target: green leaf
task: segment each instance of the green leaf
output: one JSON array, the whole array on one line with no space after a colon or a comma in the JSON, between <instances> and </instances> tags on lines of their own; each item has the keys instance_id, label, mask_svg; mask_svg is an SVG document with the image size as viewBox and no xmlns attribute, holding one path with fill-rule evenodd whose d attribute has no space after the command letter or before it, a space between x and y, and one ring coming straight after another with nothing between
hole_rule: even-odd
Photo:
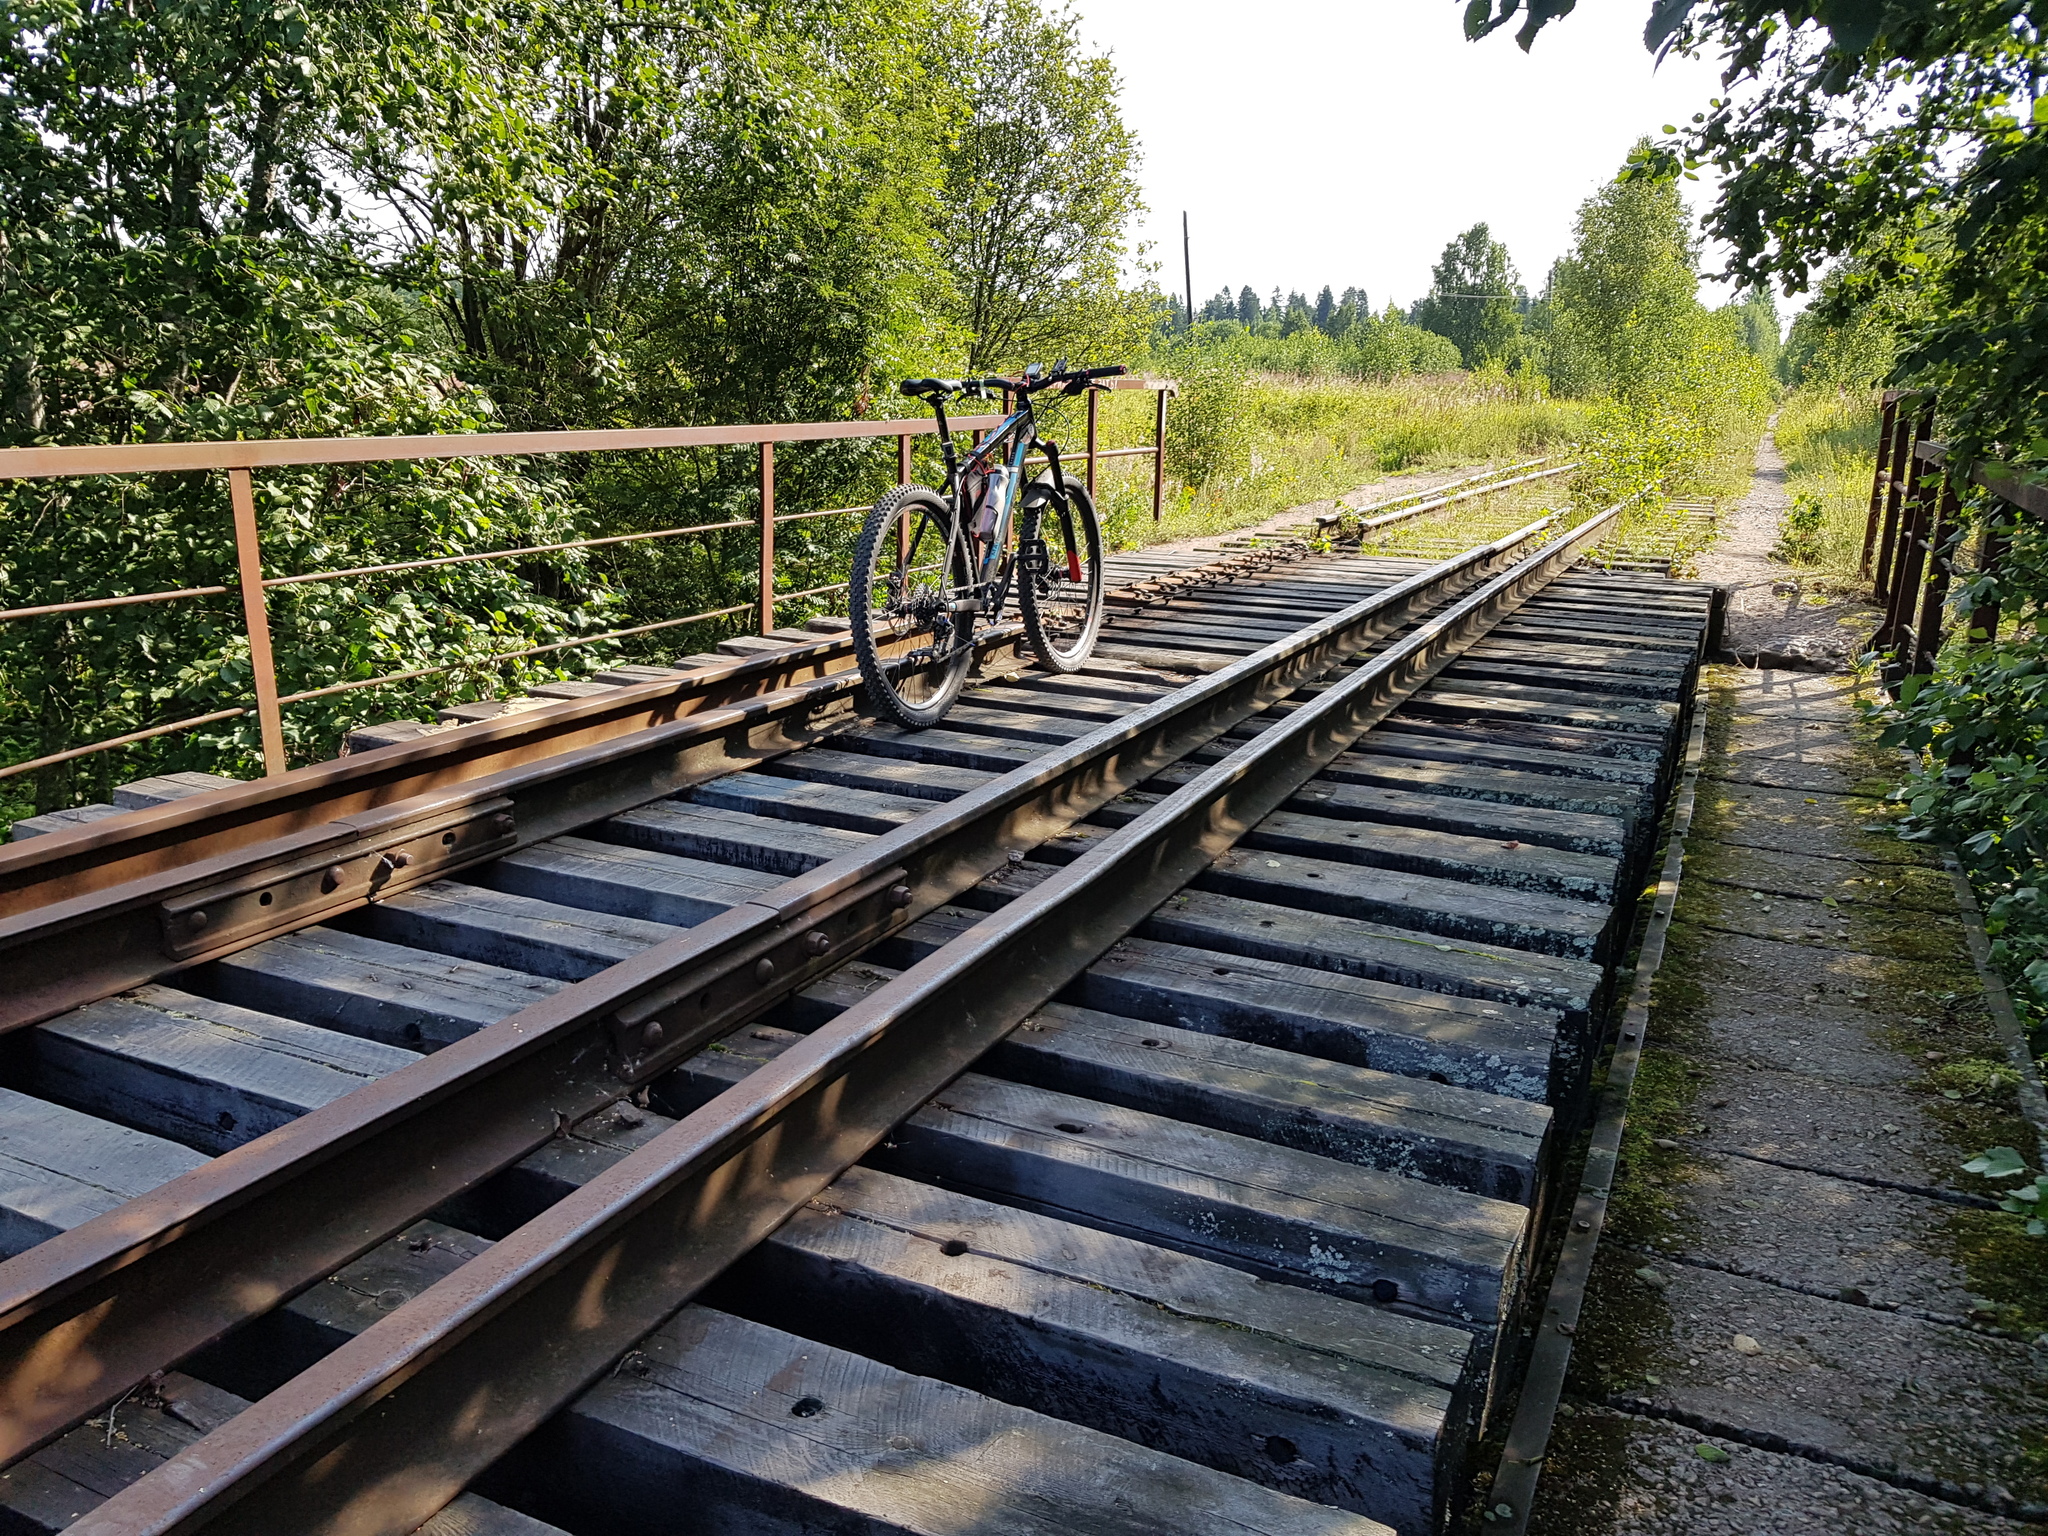
<instances>
[{"instance_id":1,"label":"green leaf","mask_svg":"<svg viewBox=\"0 0 2048 1536\"><path fill-rule=\"evenodd\" d=\"M2012 1177L2028 1171L2028 1163L2014 1148L2001 1146L1989 1149L1961 1165L1963 1170L1988 1178L2001 1178Z\"/></svg>"},{"instance_id":2,"label":"green leaf","mask_svg":"<svg viewBox=\"0 0 2048 1536\"><path fill-rule=\"evenodd\" d=\"M1712 1464L1728 1463L1732 1458L1727 1451L1708 1443L1702 1443L1695 1446L1695 1454L1702 1460Z\"/></svg>"}]
</instances>

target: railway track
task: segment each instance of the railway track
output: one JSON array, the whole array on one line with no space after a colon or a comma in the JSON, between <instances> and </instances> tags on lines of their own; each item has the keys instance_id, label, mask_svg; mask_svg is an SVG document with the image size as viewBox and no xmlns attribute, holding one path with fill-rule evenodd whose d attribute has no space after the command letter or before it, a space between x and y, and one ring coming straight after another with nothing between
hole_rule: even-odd
<instances>
[{"instance_id":1,"label":"railway track","mask_svg":"<svg viewBox=\"0 0 2048 1536\"><path fill-rule=\"evenodd\" d=\"M862 718L844 642L830 638L583 696L248 786L139 786L145 807L0 851L0 1171L0 1530L111 1532L1148 1531L1435 1532L1454 1511L1468 1446L1511 1381L1556 1146L1576 1117L1709 617L1705 589L1575 568L1618 512L1558 534L1548 518L1437 562L1254 551L1199 569L1125 557L1100 660L1071 677L1025 672L998 633L982 684L939 729L911 735Z\"/></svg>"}]
</instances>

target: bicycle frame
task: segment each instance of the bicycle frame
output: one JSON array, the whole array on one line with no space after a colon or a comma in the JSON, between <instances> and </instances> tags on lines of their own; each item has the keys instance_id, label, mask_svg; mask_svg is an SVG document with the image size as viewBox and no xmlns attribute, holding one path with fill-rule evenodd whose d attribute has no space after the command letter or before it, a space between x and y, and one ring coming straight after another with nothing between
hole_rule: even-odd
<instances>
[{"instance_id":1,"label":"bicycle frame","mask_svg":"<svg viewBox=\"0 0 2048 1536\"><path fill-rule=\"evenodd\" d=\"M974 565L978 597L986 598L993 585L994 599L982 602L981 613L997 616L1006 602L1014 566L1007 558L1013 516L1024 492L1024 462L1034 450L1046 453L1048 477L1065 528L1071 575L1079 580L1070 505L1064 491L1064 482L1057 445L1038 438L1031 394L1023 393L1011 413L962 459L954 443L942 399L932 399L946 476L941 492L954 509L952 538L973 537L962 496L966 475L978 467L985 474L1000 461L1013 471L1008 493L996 516L988 546ZM949 543L946 559L949 569L953 550Z\"/></svg>"}]
</instances>

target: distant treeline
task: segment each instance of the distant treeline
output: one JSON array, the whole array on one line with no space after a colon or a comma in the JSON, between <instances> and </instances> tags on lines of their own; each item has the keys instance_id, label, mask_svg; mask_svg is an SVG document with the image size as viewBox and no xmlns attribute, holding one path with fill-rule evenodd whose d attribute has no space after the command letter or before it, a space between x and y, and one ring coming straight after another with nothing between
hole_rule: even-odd
<instances>
[{"instance_id":1,"label":"distant treeline","mask_svg":"<svg viewBox=\"0 0 2048 1536\"><path fill-rule=\"evenodd\" d=\"M1208 301L1198 314L1201 321L1235 321L1256 334L1287 337L1312 327L1334 338L1343 335L1354 324L1371 316L1367 295L1363 288L1346 287L1340 296L1326 284L1312 302L1299 291L1283 296L1277 287L1264 303L1250 286L1242 287L1234 297L1226 287Z\"/></svg>"}]
</instances>

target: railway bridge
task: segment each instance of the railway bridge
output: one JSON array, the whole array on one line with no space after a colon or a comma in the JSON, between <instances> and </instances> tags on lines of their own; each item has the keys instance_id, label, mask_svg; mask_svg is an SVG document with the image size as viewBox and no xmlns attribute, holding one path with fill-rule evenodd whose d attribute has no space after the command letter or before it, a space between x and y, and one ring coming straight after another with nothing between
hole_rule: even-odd
<instances>
[{"instance_id":1,"label":"railway bridge","mask_svg":"<svg viewBox=\"0 0 2048 1536\"><path fill-rule=\"evenodd\" d=\"M1588 1105L1599 1064L1630 1059L1660 922L1664 822L1701 740L1692 702L1715 615L1709 587L1587 562L1619 528L1618 509L1528 519L1426 560L1319 541L1113 557L1110 622L1094 661L1070 676L1031 671L1014 630L989 632L976 685L940 728L910 734L867 715L843 620L777 629L765 587L760 637L668 666L629 667L453 719L365 729L345 756L244 783L175 774L21 828L0 855L0 1462L0 1530L118 1533L1165 1532L1432 1536L1460 1515L1474 1466L1545 1422L1613 1152ZM1369 517L1416 516L1501 493L1500 475Z\"/></svg>"}]
</instances>

